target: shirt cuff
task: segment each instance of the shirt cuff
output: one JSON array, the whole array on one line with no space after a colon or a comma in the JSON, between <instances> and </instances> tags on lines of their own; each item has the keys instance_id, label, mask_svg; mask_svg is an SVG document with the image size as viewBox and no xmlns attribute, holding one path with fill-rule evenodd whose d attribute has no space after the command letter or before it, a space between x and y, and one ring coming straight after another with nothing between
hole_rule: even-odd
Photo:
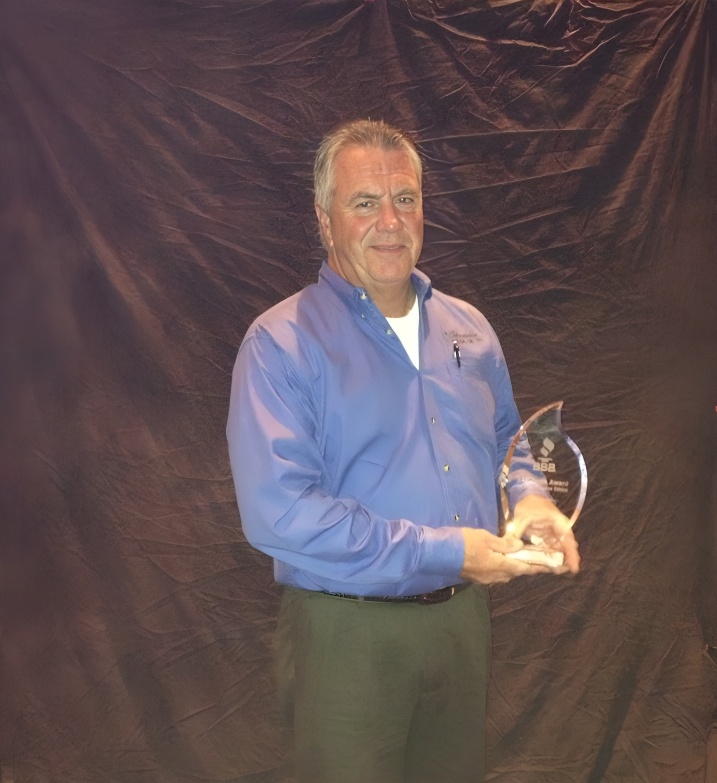
<instances>
[{"instance_id":1,"label":"shirt cuff","mask_svg":"<svg viewBox=\"0 0 717 783\"><path fill-rule=\"evenodd\" d=\"M420 526L421 533L417 573L429 575L445 576L458 579L464 563L464 540L461 528L455 527L441 527L436 529L425 526Z\"/></svg>"}]
</instances>

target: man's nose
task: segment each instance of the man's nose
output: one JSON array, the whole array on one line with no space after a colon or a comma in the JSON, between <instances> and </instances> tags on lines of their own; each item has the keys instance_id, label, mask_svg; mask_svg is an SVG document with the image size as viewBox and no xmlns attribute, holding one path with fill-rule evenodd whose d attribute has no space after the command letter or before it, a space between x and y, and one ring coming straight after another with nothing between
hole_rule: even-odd
<instances>
[{"instance_id":1,"label":"man's nose","mask_svg":"<svg viewBox=\"0 0 717 783\"><path fill-rule=\"evenodd\" d=\"M382 205L378 220L375 228L379 231L395 232L401 227L401 220L394 204L391 200Z\"/></svg>"}]
</instances>

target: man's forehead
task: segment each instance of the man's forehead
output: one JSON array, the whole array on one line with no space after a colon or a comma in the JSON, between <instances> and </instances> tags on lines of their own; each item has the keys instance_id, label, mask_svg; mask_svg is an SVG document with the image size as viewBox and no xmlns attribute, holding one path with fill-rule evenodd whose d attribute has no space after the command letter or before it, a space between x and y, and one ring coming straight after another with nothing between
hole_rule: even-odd
<instances>
[{"instance_id":1,"label":"man's forehead","mask_svg":"<svg viewBox=\"0 0 717 783\"><path fill-rule=\"evenodd\" d=\"M378 148L352 146L341 150L337 155L335 161L336 184L343 190L365 195L374 194L378 185L389 179L392 185L402 190L420 192L420 183L413 163L407 152L400 150L386 150Z\"/></svg>"}]
</instances>

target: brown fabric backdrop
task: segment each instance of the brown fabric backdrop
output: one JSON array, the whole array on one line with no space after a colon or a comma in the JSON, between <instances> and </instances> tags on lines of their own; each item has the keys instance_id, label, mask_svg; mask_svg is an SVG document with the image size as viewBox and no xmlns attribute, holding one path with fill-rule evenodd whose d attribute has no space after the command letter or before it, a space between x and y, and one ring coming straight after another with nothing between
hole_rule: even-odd
<instances>
[{"instance_id":1,"label":"brown fabric backdrop","mask_svg":"<svg viewBox=\"0 0 717 783\"><path fill-rule=\"evenodd\" d=\"M334 122L355 117L381 117L415 131L427 164L427 239L421 265L437 287L481 307L502 337L522 415L554 399L566 399L566 426L585 453L591 482L585 511L577 527L585 568L576 580L536 577L493 590L495 654L489 715L490 780L511 783L717 781L716 438L717 434L716 5L714 0L375 0L124 0L5 0L0 11L0 471L2 504L0 554L2 645L0 747L3 782L146 783L213 781L289 782L292 762L280 750L268 652L279 598L267 558L248 547L241 534L224 439L231 367L246 327L260 312L314 279L322 257L312 215L311 162L319 138Z\"/></svg>"}]
</instances>

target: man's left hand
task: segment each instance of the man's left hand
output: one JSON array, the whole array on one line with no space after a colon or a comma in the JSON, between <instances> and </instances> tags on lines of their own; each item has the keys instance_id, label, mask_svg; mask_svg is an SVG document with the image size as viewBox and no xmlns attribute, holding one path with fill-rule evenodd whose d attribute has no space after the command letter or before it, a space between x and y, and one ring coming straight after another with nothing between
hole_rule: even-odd
<instances>
[{"instance_id":1,"label":"man's left hand","mask_svg":"<svg viewBox=\"0 0 717 783\"><path fill-rule=\"evenodd\" d=\"M556 573L579 573L580 557L577 543L568 520L549 499L539 495L527 495L514 506L513 520L508 527L507 534L513 535L519 539L523 536L538 536L545 546L551 550L563 552L565 564L552 570Z\"/></svg>"}]
</instances>

